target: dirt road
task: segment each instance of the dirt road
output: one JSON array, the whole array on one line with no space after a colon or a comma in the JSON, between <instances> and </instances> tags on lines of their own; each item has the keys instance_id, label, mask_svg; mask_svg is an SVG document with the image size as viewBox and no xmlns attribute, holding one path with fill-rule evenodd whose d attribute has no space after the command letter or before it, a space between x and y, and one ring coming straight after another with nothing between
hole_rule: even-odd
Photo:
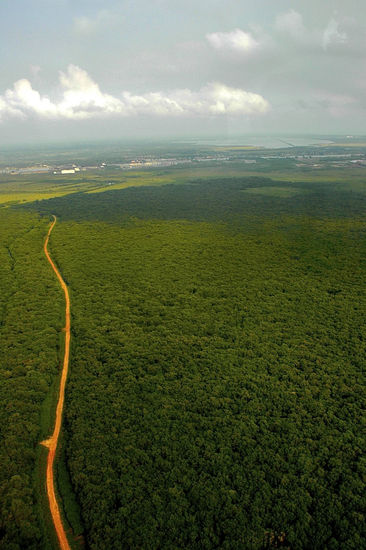
<instances>
[{"instance_id":1,"label":"dirt road","mask_svg":"<svg viewBox=\"0 0 366 550\"><path fill-rule=\"evenodd\" d=\"M48 453L47 464L46 483L50 509L53 521L58 538L61 550L71 550L66 535L62 521L56 497L54 483L54 472L53 467L62 421L65 387L67 378L69 361L70 341L70 302L68 289L62 277L50 256L48 250L48 244L50 235L57 221L56 216L53 216L54 220L51 225L44 243L44 252L56 275L64 292L65 298L65 341L64 356L56 414L55 424L53 433L51 437L40 443L49 449Z\"/></svg>"}]
</instances>

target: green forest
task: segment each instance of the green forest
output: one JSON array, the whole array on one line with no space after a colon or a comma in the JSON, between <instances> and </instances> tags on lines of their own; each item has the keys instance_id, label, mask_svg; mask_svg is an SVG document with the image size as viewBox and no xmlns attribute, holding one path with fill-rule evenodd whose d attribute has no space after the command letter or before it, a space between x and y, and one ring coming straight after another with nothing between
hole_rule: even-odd
<instances>
[{"instance_id":1,"label":"green forest","mask_svg":"<svg viewBox=\"0 0 366 550\"><path fill-rule=\"evenodd\" d=\"M42 245L49 221L27 213L17 213L1 208L0 219L1 236L0 259L0 401L0 548L15 550L19 548L39 550L43 545L43 524L41 520L38 471L42 452L38 444L51 430L51 398L57 378L58 357L60 345L59 328L62 324L61 314L62 298L54 282L52 274L44 260Z\"/></svg>"},{"instance_id":2,"label":"green forest","mask_svg":"<svg viewBox=\"0 0 366 550\"><path fill-rule=\"evenodd\" d=\"M0 269L1 287L1 399L3 405L0 420L0 548L10 550L49 548L43 516L42 483L36 475L42 458L38 442L50 432L49 415L59 366L62 319L62 295L41 250L52 213L58 217L49 249L68 285L71 299L72 329L70 373L66 390L62 456L58 457L70 480L73 497L79 508L85 545L90 550L130 549L149 550L263 550L273 548L297 550L357 550L365 547L366 464L364 431L366 330L364 320L366 308L366 193L341 182L281 182L262 177L197 179L174 185L118 189L92 194L80 192L0 210L2 240Z\"/></svg>"}]
</instances>

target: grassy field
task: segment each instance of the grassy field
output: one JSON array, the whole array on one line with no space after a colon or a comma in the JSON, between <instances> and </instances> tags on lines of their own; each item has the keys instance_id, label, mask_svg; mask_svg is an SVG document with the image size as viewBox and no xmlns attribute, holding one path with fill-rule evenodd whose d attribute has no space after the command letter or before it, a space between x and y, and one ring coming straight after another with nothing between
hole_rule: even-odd
<instances>
[{"instance_id":1,"label":"grassy field","mask_svg":"<svg viewBox=\"0 0 366 550\"><path fill-rule=\"evenodd\" d=\"M269 162L268 168L259 167L253 170L253 165L247 166L240 162L236 163L186 167L174 167L167 169L156 169L133 171L121 171L113 170L93 171L65 176L49 174L15 175L0 175L0 205L9 206L15 204L26 203L83 192L88 193L99 193L114 189L123 189L128 187L157 186L174 183L179 184L200 179L213 178L250 176L269 177L276 181L288 182L331 183L340 183L343 189L359 192L366 193L366 173L364 169L356 166L336 169L316 169L305 168L276 170Z\"/></svg>"},{"instance_id":2,"label":"grassy field","mask_svg":"<svg viewBox=\"0 0 366 550\"><path fill-rule=\"evenodd\" d=\"M48 174L20 175L2 175L0 178L0 204L7 205L51 198L77 192L90 190L101 184L100 176L96 174L91 173L87 175L76 175L73 177L66 178L62 176L56 176Z\"/></svg>"}]
</instances>

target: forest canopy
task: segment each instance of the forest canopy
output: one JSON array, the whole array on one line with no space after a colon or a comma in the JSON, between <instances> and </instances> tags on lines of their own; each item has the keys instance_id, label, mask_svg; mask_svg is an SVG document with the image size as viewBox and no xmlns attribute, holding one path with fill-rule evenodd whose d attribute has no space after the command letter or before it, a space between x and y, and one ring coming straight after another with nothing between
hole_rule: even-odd
<instances>
[{"instance_id":1,"label":"forest canopy","mask_svg":"<svg viewBox=\"0 0 366 550\"><path fill-rule=\"evenodd\" d=\"M294 550L359 549L365 539L365 470L361 412L364 406L365 327L364 323L366 270L365 194L336 183L290 183L255 177L196 180L184 184L114 190L96 194L78 193L17 207L13 215L37 219L44 234L51 213L59 217L50 244L51 253L69 286L72 308L72 341L70 375L66 392L65 425L65 462L81 512L87 545L94 550L117 548L164 549L245 549L286 548ZM39 342L41 350L51 350L53 343ZM45 304L49 320L56 313Z\"/></svg>"}]
</instances>

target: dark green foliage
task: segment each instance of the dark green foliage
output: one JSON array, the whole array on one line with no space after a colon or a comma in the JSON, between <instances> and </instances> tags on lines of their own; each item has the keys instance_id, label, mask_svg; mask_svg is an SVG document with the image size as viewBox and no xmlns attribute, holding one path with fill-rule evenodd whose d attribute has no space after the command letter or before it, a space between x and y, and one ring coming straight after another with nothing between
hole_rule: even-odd
<instances>
[{"instance_id":1,"label":"dark green foliage","mask_svg":"<svg viewBox=\"0 0 366 550\"><path fill-rule=\"evenodd\" d=\"M39 523L37 505L38 497L33 478L36 466L36 446L49 432L51 418L42 419L40 417L42 405L53 379L57 373L59 336L58 332L62 324L61 311L62 297L53 278L52 273L43 256L42 247L48 220L39 220L38 216L12 212L2 208L0 215L1 246L0 251L0 403L0 549L38 549L42 547L42 531Z\"/></svg>"},{"instance_id":2,"label":"dark green foliage","mask_svg":"<svg viewBox=\"0 0 366 550\"><path fill-rule=\"evenodd\" d=\"M364 402L365 328L364 324L366 269L365 195L349 192L335 184L296 184L298 195L272 196L242 191L254 187L293 188L290 184L259 178L200 181L186 185L113 191L92 195L80 194L36 203L27 207L61 216L51 242L52 254L70 287L72 307L72 342L70 375L66 395L66 451L68 467L91 549L238 550L282 547L294 550L363 549L365 537L365 477L362 409Z\"/></svg>"},{"instance_id":3,"label":"dark green foliage","mask_svg":"<svg viewBox=\"0 0 366 550\"><path fill-rule=\"evenodd\" d=\"M295 187L301 193L286 198L248 193L243 190L263 187L267 188L272 187L292 190L294 186L290 183L274 181L259 176L249 178L233 178L196 181L188 184L166 185L157 188L153 187L128 188L93 194L76 193L72 195L26 205L25 208L35 209L47 215L51 211L65 220L111 221L116 222L126 221L132 216L145 219L185 219L197 221L212 221L223 220L231 224L235 223L242 227L248 217L260 220L278 215L297 215L325 217L349 217L364 215L366 206L366 194L346 191L339 184L322 184L296 183Z\"/></svg>"},{"instance_id":4,"label":"dark green foliage","mask_svg":"<svg viewBox=\"0 0 366 550\"><path fill-rule=\"evenodd\" d=\"M257 196L254 203L246 194L245 203L225 202L221 186L197 185L191 208L178 187L149 190L133 190L88 197L71 197L69 202L50 201L65 218L127 220L127 213L163 218L167 221L130 221L121 226L100 222L62 222L54 236L53 252L70 285L73 313L72 360L66 407L68 442L67 452L72 481L81 505L89 544L92 549L129 548L154 549L257 549L279 546L296 550L361 549L365 540L364 515L365 496L361 410L364 395L365 331L363 320L366 276L364 219L354 217L363 204L323 185L311 200L308 195L276 200ZM233 219L232 211L238 212L235 225L167 220L175 217ZM237 190L244 182L228 182L227 195ZM311 210L324 212L323 220L309 214ZM204 196L210 197L204 214Z\"/></svg>"}]
</instances>

